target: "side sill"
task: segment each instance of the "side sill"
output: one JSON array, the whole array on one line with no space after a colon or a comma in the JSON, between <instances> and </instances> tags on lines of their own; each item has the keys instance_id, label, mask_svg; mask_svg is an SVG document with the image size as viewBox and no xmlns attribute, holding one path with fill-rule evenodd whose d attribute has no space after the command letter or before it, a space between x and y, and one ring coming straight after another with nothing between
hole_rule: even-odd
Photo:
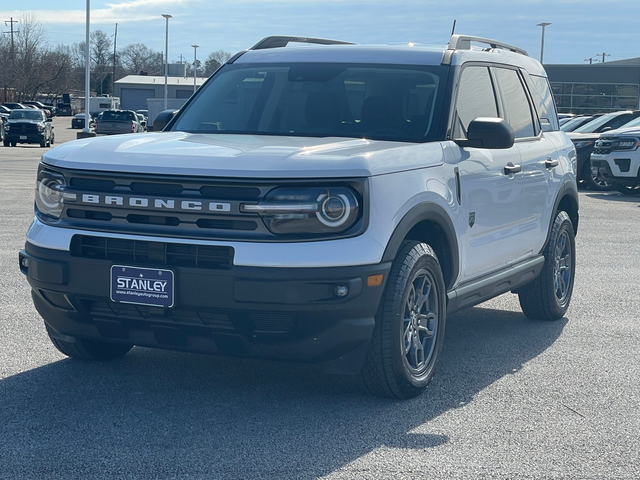
<instances>
[{"instance_id":1,"label":"side sill","mask_svg":"<svg viewBox=\"0 0 640 480\"><path fill-rule=\"evenodd\" d=\"M543 255L538 256L476 280L471 281L461 285L447 294L448 299L447 314L451 314L466 308L477 305L485 301L509 291L513 290L534 280L540 273L543 267L545 259Z\"/></svg>"}]
</instances>

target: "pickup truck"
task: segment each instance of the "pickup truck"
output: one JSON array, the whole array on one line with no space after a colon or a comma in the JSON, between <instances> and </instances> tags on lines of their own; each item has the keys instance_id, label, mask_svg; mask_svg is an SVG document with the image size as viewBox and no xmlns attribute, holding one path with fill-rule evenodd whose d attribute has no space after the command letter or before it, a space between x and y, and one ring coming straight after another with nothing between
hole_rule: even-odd
<instances>
[{"instance_id":1,"label":"pickup truck","mask_svg":"<svg viewBox=\"0 0 640 480\"><path fill-rule=\"evenodd\" d=\"M95 127L95 132L99 134L111 135L118 134L137 133L145 131L136 114L136 113L130 110L106 110L98 116Z\"/></svg>"}]
</instances>

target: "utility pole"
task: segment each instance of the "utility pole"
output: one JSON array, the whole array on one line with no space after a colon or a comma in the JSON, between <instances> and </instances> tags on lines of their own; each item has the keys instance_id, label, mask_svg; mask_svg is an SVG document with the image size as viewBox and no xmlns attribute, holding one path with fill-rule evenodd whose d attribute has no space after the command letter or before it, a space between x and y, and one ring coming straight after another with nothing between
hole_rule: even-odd
<instances>
[{"instance_id":1,"label":"utility pole","mask_svg":"<svg viewBox=\"0 0 640 480\"><path fill-rule=\"evenodd\" d=\"M5 21L5 25L6 25L10 24L10 28L11 28L10 32L3 32L6 33L10 33L11 37L11 49L12 69L16 68L15 67L15 58L14 37L14 33L19 33L19 31L15 30L14 29L14 23L18 23L18 21L14 21L12 17L11 17L9 21Z\"/></svg>"},{"instance_id":2,"label":"utility pole","mask_svg":"<svg viewBox=\"0 0 640 480\"><path fill-rule=\"evenodd\" d=\"M597 63L599 59L591 57L587 59L584 59L585 63L587 61L590 63L588 64L593 64L594 59Z\"/></svg>"},{"instance_id":3,"label":"utility pole","mask_svg":"<svg viewBox=\"0 0 640 480\"><path fill-rule=\"evenodd\" d=\"M606 54L604 51L603 53L599 54L596 55L601 55L602 57L602 63L606 62L605 61L605 56L610 56L610 54Z\"/></svg>"},{"instance_id":4,"label":"utility pole","mask_svg":"<svg viewBox=\"0 0 640 480\"><path fill-rule=\"evenodd\" d=\"M112 84L112 89L111 96L113 97L115 93L115 86L116 64L116 57L117 39L117 35L118 25L116 22L115 27L114 42L113 63Z\"/></svg>"},{"instance_id":5,"label":"utility pole","mask_svg":"<svg viewBox=\"0 0 640 480\"><path fill-rule=\"evenodd\" d=\"M11 70L11 74L13 77L15 70L15 58L14 37L14 33L18 33L20 32L14 29L14 23L18 23L18 21L14 21L11 16L9 21L5 21L5 25L10 24L10 28L11 28L10 32L2 32L6 34L10 33L11 37L11 53L10 51L11 59L11 63L12 67ZM4 100L2 101L7 101L7 85L5 80L4 93Z\"/></svg>"}]
</instances>

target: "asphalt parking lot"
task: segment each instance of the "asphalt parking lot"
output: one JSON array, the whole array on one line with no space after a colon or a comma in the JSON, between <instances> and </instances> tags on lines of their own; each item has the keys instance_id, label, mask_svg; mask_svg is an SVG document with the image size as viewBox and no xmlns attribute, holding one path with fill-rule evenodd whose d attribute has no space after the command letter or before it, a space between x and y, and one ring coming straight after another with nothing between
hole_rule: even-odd
<instances>
[{"instance_id":1,"label":"asphalt parking lot","mask_svg":"<svg viewBox=\"0 0 640 480\"><path fill-rule=\"evenodd\" d=\"M40 318L32 306L28 285L18 269L17 255L33 213L33 191L39 156L47 150L36 145L0 148L0 272L0 479L194 478L353 479L501 478L640 479L640 295L640 200L615 193L581 192L581 223L577 238L577 280L571 307L563 320L550 323L531 321L522 316L516 297L509 294L449 317L442 359L432 384L423 396L404 402L368 397L350 382L321 374L319 367L218 357L136 348L119 361L87 363L67 359L50 344ZM70 130L70 117L55 117L56 144L75 138L78 130Z\"/></svg>"}]
</instances>

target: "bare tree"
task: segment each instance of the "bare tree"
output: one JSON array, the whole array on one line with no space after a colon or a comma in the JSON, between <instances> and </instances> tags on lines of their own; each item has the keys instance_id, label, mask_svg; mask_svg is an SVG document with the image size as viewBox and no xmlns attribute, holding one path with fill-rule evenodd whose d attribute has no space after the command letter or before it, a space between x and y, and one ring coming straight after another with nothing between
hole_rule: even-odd
<instances>
[{"instance_id":1,"label":"bare tree","mask_svg":"<svg viewBox=\"0 0 640 480\"><path fill-rule=\"evenodd\" d=\"M138 43L128 45L120 51L119 56L126 74L132 74L136 75L143 71L152 74L157 74L162 68L162 54L149 49L145 44Z\"/></svg>"},{"instance_id":2,"label":"bare tree","mask_svg":"<svg viewBox=\"0 0 640 480\"><path fill-rule=\"evenodd\" d=\"M232 54L228 52L222 50L218 50L209 54L204 64L204 75L208 77L212 74L223 64L230 58Z\"/></svg>"}]
</instances>

